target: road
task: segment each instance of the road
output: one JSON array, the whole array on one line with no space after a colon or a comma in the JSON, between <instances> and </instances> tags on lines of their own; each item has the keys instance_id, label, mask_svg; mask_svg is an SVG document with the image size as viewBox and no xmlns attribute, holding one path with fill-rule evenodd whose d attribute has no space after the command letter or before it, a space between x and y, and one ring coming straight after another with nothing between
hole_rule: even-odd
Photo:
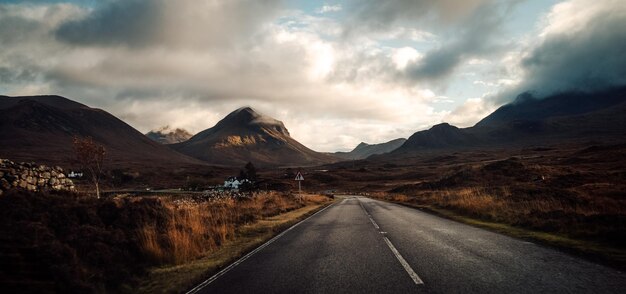
<instances>
[{"instance_id":1,"label":"road","mask_svg":"<svg viewBox=\"0 0 626 294\"><path fill-rule=\"evenodd\" d=\"M438 217L415 209L362 197L350 196L302 222L255 252L239 263L206 282L194 290L200 293L533 293L626 293L626 273L565 254L556 250Z\"/></svg>"}]
</instances>

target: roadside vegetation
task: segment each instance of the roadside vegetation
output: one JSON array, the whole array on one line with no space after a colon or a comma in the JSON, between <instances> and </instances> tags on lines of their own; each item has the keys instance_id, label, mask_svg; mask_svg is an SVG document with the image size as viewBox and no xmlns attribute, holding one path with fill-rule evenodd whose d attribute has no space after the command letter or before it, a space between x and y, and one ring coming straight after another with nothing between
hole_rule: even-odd
<instances>
[{"instance_id":1,"label":"roadside vegetation","mask_svg":"<svg viewBox=\"0 0 626 294\"><path fill-rule=\"evenodd\" d=\"M10 191L0 199L0 235L2 240L0 262L13 270L1 272L3 279L12 280L16 290L27 291L29 286L38 292L70 292L74 293L113 292L136 292L138 287L154 268L180 266L200 259L207 258L229 244L236 242L246 228L286 213L303 210L310 211L329 202L330 198L323 196L300 197L293 195L274 192L256 193L250 197L211 199L201 199L186 197L128 197L97 200L91 197L83 197L67 192L33 193L22 191ZM269 226L265 229L271 236L279 227ZM200 277L209 273L205 269L194 272ZM224 264L216 262L215 269ZM185 289L173 289L170 291L181 291Z\"/></svg>"},{"instance_id":2,"label":"roadside vegetation","mask_svg":"<svg viewBox=\"0 0 626 294\"><path fill-rule=\"evenodd\" d=\"M626 199L624 195L626 179L624 173L618 170L592 171L588 170L575 170L570 167L547 166L539 164L528 164L516 157L494 162L459 166L438 178L415 184L399 186L388 192L372 193L374 197L426 209L454 219L489 228L518 237L533 239L590 256L599 258L607 262L621 266L626 265Z\"/></svg>"},{"instance_id":3,"label":"roadside vegetation","mask_svg":"<svg viewBox=\"0 0 626 294\"><path fill-rule=\"evenodd\" d=\"M182 290L191 289L237 259L261 245L285 229L316 212L329 203L330 198L319 195L305 195L302 199L307 205L291 211L262 218L256 221L241 225L235 230L233 238L224 241L219 247L209 250L197 258L181 263L167 263L149 268L148 273L135 290L138 293L178 293Z\"/></svg>"}]
</instances>

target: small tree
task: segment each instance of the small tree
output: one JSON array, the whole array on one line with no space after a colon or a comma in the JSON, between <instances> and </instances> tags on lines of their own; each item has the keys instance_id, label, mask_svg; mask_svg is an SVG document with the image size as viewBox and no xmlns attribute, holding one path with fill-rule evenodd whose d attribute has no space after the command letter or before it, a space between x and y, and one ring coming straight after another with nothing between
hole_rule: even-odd
<instances>
[{"instance_id":1,"label":"small tree","mask_svg":"<svg viewBox=\"0 0 626 294\"><path fill-rule=\"evenodd\" d=\"M251 163L253 162L249 162L245 165L246 175L248 180L252 181L256 181L257 179L257 175L255 166Z\"/></svg>"},{"instance_id":2,"label":"small tree","mask_svg":"<svg viewBox=\"0 0 626 294\"><path fill-rule=\"evenodd\" d=\"M100 190L99 185L102 173L102 169L105 153L105 149L103 145L96 143L91 137L81 138L75 136L73 142L75 154L83 170L88 172L95 187L97 199L100 199Z\"/></svg>"}]
</instances>

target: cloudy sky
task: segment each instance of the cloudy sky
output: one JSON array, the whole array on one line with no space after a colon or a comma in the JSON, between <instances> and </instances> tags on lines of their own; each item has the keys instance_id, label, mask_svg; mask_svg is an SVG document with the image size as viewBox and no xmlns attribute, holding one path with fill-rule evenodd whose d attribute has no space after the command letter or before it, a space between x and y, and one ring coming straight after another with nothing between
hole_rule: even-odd
<instances>
[{"instance_id":1,"label":"cloudy sky","mask_svg":"<svg viewBox=\"0 0 626 294\"><path fill-rule=\"evenodd\" d=\"M440 122L448 122L461 127L471 126L491 111L527 90L540 97L561 91L593 91L626 83L626 1L620 0L438 0L355 0L333 1L289 0L142 0L0 1L0 95L57 94L108 111L143 132L167 125L184 128L194 133L210 127L231 111L242 106L249 106L285 122L293 137L317 151L350 150L362 141L376 143L410 135Z\"/></svg>"}]
</instances>

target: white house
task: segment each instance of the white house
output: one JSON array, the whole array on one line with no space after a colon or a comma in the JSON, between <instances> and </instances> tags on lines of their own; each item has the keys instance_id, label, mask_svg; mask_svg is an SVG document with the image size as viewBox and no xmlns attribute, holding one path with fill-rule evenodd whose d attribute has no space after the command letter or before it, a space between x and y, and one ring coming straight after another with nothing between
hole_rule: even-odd
<instances>
[{"instance_id":1,"label":"white house","mask_svg":"<svg viewBox=\"0 0 626 294\"><path fill-rule=\"evenodd\" d=\"M238 189L242 182L240 181L235 177L229 177L224 183L224 188L237 189Z\"/></svg>"},{"instance_id":2,"label":"white house","mask_svg":"<svg viewBox=\"0 0 626 294\"><path fill-rule=\"evenodd\" d=\"M71 171L68 175L67 173L68 178L81 178L83 177L83 173L81 172L77 172Z\"/></svg>"},{"instance_id":3,"label":"white house","mask_svg":"<svg viewBox=\"0 0 626 294\"><path fill-rule=\"evenodd\" d=\"M253 183L247 179L240 180L235 177L229 177L224 183L224 188L235 189L239 189L242 184L247 183Z\"/></svg>"}]
</instances>

